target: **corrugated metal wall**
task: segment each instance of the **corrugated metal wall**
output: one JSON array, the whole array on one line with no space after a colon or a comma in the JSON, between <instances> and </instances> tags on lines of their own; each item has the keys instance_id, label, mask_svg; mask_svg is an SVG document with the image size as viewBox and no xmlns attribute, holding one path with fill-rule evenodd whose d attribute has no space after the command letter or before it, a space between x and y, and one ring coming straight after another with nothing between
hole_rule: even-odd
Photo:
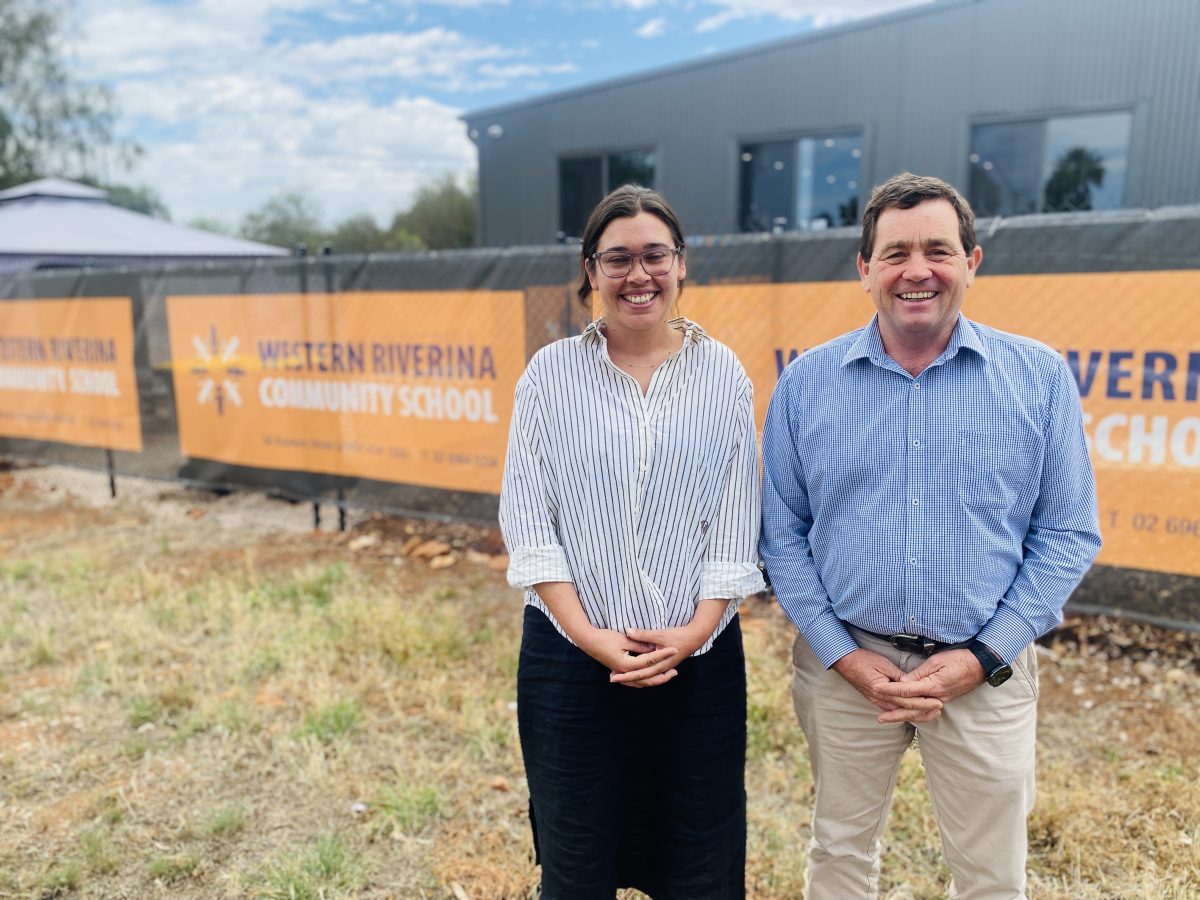
<instances>
[{"instance_id":1,"label":"corrugated metal wall","mask_svg":"<svg viewBox=\"0 0 1200 900\"><path fill-rule=\"evenodd\" d=\"M971 125L977 122L1089 112L1129 111L1133 115L1125 198L1127 208L1200 203L1200 2L1194 0L949 0L938 4L668 70L467 115L467 126L476 132L480 166L481 240L488 247L552 241L558 225L558 158L645 147L656 152L657 186L675 204L689 232L715 234L736 231L738 194L738 147L741 142L835 131L862 131L865 140L861 180L867 188L904 169L938 176L966 189ZM488 127L501 126L501 137L488 137Z\"/></svg>"}]
</instances>

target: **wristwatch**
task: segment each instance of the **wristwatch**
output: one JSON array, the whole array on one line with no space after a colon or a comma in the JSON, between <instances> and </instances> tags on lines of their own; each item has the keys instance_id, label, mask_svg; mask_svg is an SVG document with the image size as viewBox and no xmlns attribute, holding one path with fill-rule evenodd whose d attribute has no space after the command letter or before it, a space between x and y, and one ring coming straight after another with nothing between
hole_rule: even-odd
<instances>
[{"instance_id":1,"label":"wristwatch","mask_svg":"<svg viewBox=\"0 0 1200 900\"><path fill-rule=\"evenodd\" d=\"M1013 674L1012 667L999 658L980 640L974 639L968 644L967 648L977 659L981 664L987 683L994 687L998 687L1009 679Z\"/></svg>"}]
</instances>

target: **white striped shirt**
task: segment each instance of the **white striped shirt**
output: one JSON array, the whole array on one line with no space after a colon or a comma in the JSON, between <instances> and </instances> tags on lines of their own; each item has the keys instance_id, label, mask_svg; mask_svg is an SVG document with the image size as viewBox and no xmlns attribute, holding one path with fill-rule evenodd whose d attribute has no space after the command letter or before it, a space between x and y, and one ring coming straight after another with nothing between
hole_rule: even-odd
<instances>
[{"instance_id":1,"label":"white striped shirt","mask_svg":"<svg viewBox=\"0 0 1200 900\"><path fill-rule=\"evenodd\" d=\"M543 611L565 637L565 632L531 587L544 581L573 582L585 613L593 626L625 632L629 628L667 628L687 625L701 599L727 598L731 601L714 634L696 653L704 653L732 618L742 597L765 588L757 565L760 495L752 385L733 353L685 318L670 323L684 333L683 346L656 369L645 396L634 378L617 368L610 358L600 319L576 337L558 341L537 351L517 387L500 504L500 522L510 554L509 583L526 588L525 602Z\"/></svg>"}]
</instances>

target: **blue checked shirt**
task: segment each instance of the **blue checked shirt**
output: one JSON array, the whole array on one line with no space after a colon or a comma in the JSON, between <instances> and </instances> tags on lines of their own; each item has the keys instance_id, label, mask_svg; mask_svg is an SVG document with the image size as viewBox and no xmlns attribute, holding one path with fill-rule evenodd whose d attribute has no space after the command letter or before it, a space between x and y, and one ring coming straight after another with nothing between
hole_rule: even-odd
<instances>
[{"instance_id":1,"label":"blue checked shirt","mask_svg":"<svg viewBox=\"0 0 1200 900\"><path fill-rule=\"evenodd\" d=\"M803 353L783 372L771 401L763 433L764 515L761 553L780 603L826 667L858 647L844 623L882 634L906 632L953 643L977 636L1007 661L1061 621L1061 609L1100 549L1098 515L1077 387L1063 359L1045 345L960 318L945 351L915 379L885 353L876 322Z\"/></svg>"}]
</instances>

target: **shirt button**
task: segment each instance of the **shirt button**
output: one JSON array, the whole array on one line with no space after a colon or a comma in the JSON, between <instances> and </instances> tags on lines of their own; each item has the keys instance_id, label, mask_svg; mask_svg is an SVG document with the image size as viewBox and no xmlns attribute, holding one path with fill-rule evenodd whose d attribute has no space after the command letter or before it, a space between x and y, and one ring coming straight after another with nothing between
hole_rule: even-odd
<instances>
[{"instance_id":1,"label":"shirt button","mask_svg":"<svg viewBox=\"0 0 1200 900\"><path fill-rule=\"evenodd\" d=\"M912 444L915 448L916 447L920 446L921 442L919 439L914 439L912 440Z\"/></svg>"},{"instance_id":2,"label":"shirt button","mask_svg":"<svg viewBox=\"0 0 1200 900\"><path fill-rule=\"evenodd\" d=\"M915 566L918 564L918 560L915 558L910 558L909 561L910 565Z\"/></svg>"},{"instance_id":3,"label":"shirt button","mask_svg":"<svg viewBox=\"0 0 1200 900\"><path fill-rule=\"evenodd\" d=\"M912 503L915 507L915 505L919 505L920 501L917 497L912 499Z\"/></svg>"},{"instance_id":4,"label":"shirt button","mask_svg":"<svg viewBox=\"0 0 1200 900\"><path fill-rule=\"evenodd\" d=\"M919 382L914 382L913 385L913 389L916 390L920 390L921 386Z\"/></svg>"}]
</instances>

